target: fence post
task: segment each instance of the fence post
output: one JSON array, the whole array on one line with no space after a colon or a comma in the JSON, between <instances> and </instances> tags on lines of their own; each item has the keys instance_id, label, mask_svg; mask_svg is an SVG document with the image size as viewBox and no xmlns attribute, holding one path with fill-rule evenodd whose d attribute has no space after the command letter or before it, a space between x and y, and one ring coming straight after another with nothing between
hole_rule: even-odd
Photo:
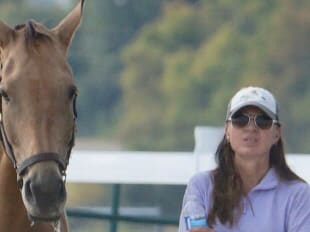
<instances>
[{"instance_id":1,"label":"fence post","mask_svg":"<svg viewBox=\"0 0 310 232\"><path fill-rule=\"evenodd\" d=\"M201 159L200 161L201 155L215 154L217 147L224 135L224 128L222 127L206 126L196 126L194 130L195 145L194 149L195 165L195 172L200 171L201 169Z\"/></svg>"},{"instance_id":2,"label":"fence post","mask_svg":"<svg viewBox=\"0 0 310 232\"><path fill-rule=\"evenodd\" d=\"M110 232L117 232L117 226L119 213L119 209L120 193L120 188L121 188L120 184L114 184L112 187L112 213L111 211L112 218L110 224Z\"/></svg>"}]
</instances>

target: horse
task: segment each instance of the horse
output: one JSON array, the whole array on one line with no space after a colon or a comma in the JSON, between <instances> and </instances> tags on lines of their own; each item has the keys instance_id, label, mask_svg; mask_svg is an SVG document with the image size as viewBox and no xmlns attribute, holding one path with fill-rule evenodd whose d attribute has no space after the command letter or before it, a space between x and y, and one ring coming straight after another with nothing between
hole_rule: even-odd
<instances>
[{"instance_id":1,"label":"horse","mask_svg":"<svg viewBox=\"0 0 310 232\"><path fill-rule=\"evenodd\" d=\"M69 231L65 209L66 198L65 177L71 151L74 144L74 137L76 129L76 117L75 102L77 94L77 89L71 68L67 61L68 50L75 33L81 22L84 0L79 0L76 6L54 28L50 29L38 22L31 20L23 24L18 25L12 28L0 20L0 99L0 137L1 141L0 150L0 231L11 232L50 232L54 231L63 232Z\"/></svg>"}]
</instances>

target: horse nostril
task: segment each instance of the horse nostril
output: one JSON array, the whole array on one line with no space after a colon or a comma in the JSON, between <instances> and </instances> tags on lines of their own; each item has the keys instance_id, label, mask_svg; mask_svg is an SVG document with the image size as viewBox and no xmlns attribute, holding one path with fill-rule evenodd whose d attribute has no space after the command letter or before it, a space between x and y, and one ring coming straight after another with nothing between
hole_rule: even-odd
<instances>
[{"instance_id":1,"label":"horse nostril","mask_svg":"<svg viewBox=\"0 0 310 232\"><path fill-rule=\"evenodd\" d=\"M65 185L63 181L61 180L59 180L58 187L59 187L59 191L58 191L60 199L63 199L61 200L65 199L66 195Z\"/></svg>"},{"instance_id":2,"label":"horse nostril","mask_svg":"<svg viewBox=\"0 0 310 232\"><path fill-rule=\"evenodd\" d=\"M36 205L38 207L42 209L52 208L58 205L63 203L66 199L66 190L65 185L63 181L60 177L53 175L45 175L43 179L42 176L36 175L31 178L27 178L25 181L23 190L24 196L28 203L32 205Z\"/></svg>"},{"instance_id":3,"label":"horse nostril","mask_svg":"<svg viewBox=\"0 0 310 232\"><path fill-rule=\"evenodd\" d=\"M31 185L31 181L29 180L27 180L24 185L25 196L26 196L28 201L30 202L34 202L35 198L34 200L33 190Z\"/></svg>"}]
</instances>

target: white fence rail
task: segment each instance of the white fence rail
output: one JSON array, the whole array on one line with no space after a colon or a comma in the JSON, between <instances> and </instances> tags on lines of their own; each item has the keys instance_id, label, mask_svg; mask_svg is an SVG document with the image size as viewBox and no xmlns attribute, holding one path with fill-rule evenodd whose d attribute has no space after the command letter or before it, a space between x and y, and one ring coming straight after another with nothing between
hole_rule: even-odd
<instances>
[{"instance_id":1,"label":"white fence rail","mask_svg":"<svg viewBox=\"0 0 310 232\"><path fill-rule=\"evenodd\" d=\"M120 152L98 151L73 151L67 173L68 173L67 180L70 182L95 183L109 183L132 184L156 184L183 185L187 183L189 179L195 172L203 170L209 170L215 167L214 158L211 154L204 155L191 152ZM302 154L287 154L287 161L292 169L310 184L310 155Z\"/></svg>"},{"instance_id":2,"label":"white fence rail","mask_svg":"<svg viewBox=\"0 0 310 232\"><path fill-rule=\"evenodd\" d=\"M211 127L195 127L195 147L194 152L132 152L126 151L120 152L93 150L74 150L70 162L67 173L68 173L67 180L71 182L98 183L140 184L158 184L181 185L185 185L193 174L198 171L205 170L209 170L215 168L214 153L217 145L223 134L223 128ZM287 161L292 169L310 184L310 155L304 154L287 154Z\"/></svg>"}]
</instances>

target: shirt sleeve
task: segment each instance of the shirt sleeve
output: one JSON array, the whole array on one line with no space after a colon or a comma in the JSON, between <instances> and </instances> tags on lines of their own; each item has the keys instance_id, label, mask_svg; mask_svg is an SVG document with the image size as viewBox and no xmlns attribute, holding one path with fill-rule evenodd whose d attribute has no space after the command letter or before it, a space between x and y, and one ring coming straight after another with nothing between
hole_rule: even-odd
<instances>
[{"instance_id":1,"label":"shirt sleeve","mask_svg":"<svg viewBox=\"0 0 310 232\"><path fill-rule=\"evenodd\" d=\"M206 173L198 173L191 178L186 188L185 193L183 198L182 209L180 214L179 223L179 227L178 232L187 232L184 218L184 214L183 210L185 205L189 199L194 199L203 205L204 205L204 199L206 196L206 189L208 188L208 184L209 182L206 177Z\"/></svg>"},{"instance_id":2,"label":"shirt sleeve","mask_svg":"<svg viewBox=\"0 0 310 232\"><path fill-rule=\"evenodd\" d=\"M309 185L303 183L295 194L291 204L287 207L289 207L287 225L287 231L292 232L309 232L310 230L310 189Z\"/></svg>"}]
</instances>

